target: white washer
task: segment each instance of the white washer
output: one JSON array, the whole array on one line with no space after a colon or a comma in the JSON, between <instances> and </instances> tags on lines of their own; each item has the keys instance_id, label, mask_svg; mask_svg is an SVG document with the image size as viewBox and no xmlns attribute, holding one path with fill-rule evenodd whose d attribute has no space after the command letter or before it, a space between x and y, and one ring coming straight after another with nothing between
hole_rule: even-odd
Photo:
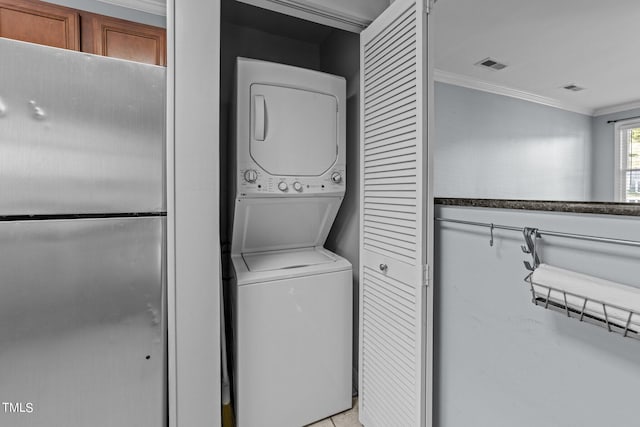
<instances>
[{"instance_id":1,"label":"white washer","mask_svg":"<svg viewBox=\"0 0 640 427\"><path fill-rule=\"evenodd\" d=\"M234 386L237 427L300 427L351 407L352 347L352 267L348 261L322 247L336 216L345 192L345 108L346 84L344 78L275 63L238 58L236 77L233 179L235 187L235 199L233 204L232 263L234 274L232 286L234 338Z\"/></svg>"},{"instance_id":2,"label":"white washer","mask_svg":"<svg viewBox=\"0 0 640 427\"><path fill-rule=\"evenodd\" d=\"M351 263L322 248L301 249L234 256L233 262L236 273L234 287L237 313L235 318L236 350L235 366L236 408L238 426L281 427L301 427L351 407L352 281Z\"/></svg>"}]
</instances>

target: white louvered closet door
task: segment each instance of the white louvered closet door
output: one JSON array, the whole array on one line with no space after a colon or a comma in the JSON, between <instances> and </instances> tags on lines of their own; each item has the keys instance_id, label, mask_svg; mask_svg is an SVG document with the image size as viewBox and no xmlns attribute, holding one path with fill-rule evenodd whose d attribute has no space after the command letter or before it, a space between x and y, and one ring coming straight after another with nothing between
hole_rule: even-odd
<instances>
[{"instance_id":1,"label":"white louvered closet door","mask_svg":"<svg viewBox=\"0 0 640 427\"><path fill-rule=\"evenodd\" d=\"M428 55L428 0L397 0L361 34L361 219L360 242L360 326L359 385L360 420L367 427L421 427L430 424L431 340L432 301L427 291L432 235L432 205L428 150L429 108L432 104Z\"/></svg>"}]
</instances>

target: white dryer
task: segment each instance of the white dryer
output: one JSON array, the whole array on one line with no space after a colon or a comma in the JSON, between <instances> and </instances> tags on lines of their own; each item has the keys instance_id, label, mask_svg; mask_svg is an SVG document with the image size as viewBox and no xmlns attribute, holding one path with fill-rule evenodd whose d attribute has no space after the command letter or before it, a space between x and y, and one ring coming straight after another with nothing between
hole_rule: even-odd
<instances>
[{"instance_id":1,"label":"white dryer","mask_svg":"<svg viewBox=\"0 0 640 427\"><path fill-rule=\"evenodd\" d=\"M238 58L236 72L235 117L235 154L233 174L235 189L232 236L234 355L234 386L237 427L300 427L351 407L352 347L352 267L347 260L322 248L345 193L345 108L346 84L343 78L305 69L261 61Z\"/></svg>"}]
</instances>

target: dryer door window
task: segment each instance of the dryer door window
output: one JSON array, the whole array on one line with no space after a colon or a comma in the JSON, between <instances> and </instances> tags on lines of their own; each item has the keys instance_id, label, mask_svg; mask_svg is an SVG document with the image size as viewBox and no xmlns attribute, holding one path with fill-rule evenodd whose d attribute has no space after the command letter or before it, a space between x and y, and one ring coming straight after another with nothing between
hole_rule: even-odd
<instances>
[{"instance_id":1,"label":"dryer door window","mask_svg":"<svg viewBox=\"0 0 640 427\"><path fill-rule=\"evenodd\" d=\"M250 153L255 162L267 172L273 175L298 176L318 176L328 171L337 160L338 128L338 113L337 100L334 96L322 93L274 85L252 84L251 88Z\"/></svg>"}]
</instances>

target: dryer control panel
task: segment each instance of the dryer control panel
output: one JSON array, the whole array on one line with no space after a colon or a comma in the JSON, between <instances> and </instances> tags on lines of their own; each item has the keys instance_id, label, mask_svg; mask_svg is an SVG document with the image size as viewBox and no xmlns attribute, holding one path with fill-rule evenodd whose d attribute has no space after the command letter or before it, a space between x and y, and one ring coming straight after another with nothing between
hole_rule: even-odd
<instances>
[{"instance_id":1,"label":"dryer control panel","mask_svg":"<svg viewBox=\"0 0 640 427\"><path fill-rule=\"evenodd\" d=\"M262 197L275 196L279 197L288 196L315 196L324 194L331 195L338 193L343 194L346 186L346 174L344 164L331 169L324 174L317 177L299 176L275 176L267 173L254 165L248 165L239 169L237 178L238 188L238 196L243 197L258 196Z\"/></svg>"}]
</instances>

